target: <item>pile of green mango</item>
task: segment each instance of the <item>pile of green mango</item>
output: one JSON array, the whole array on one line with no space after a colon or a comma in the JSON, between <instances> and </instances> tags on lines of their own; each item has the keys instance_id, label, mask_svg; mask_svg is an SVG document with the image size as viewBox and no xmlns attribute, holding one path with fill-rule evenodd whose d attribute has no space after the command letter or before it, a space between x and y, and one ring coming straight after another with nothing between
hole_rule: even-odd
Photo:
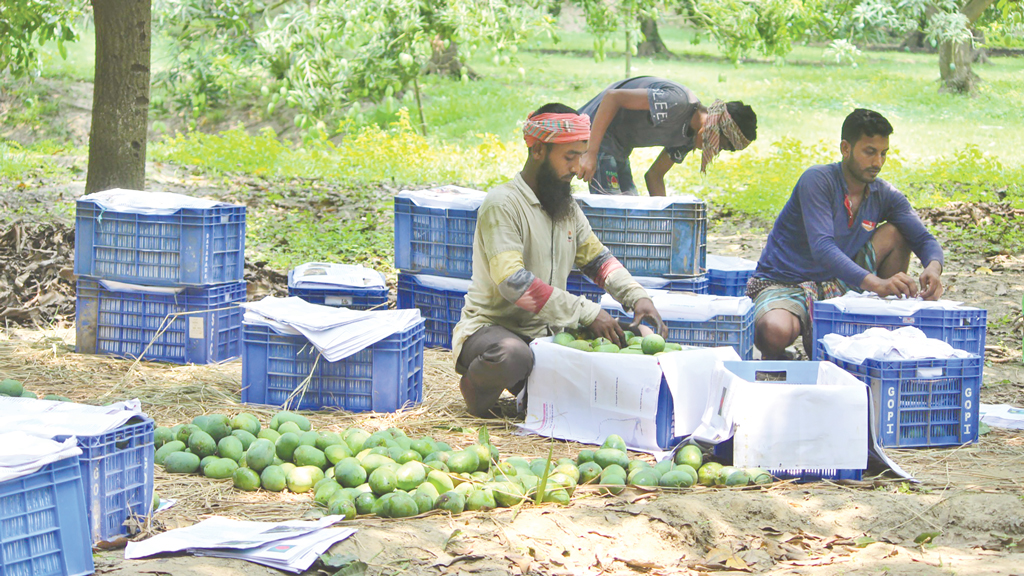
<instances>
[{"instance_id":1,"label":"pile of green mango","mask_svg":"<svg viewBox=\"0 0 1024 576\"><path fill-rule=\"evenodd\" d=\"M553 339L554 343L585 352L594 352L632 354L659 355L666 352L679 351L684 348L678 343L667 343L659 334L651 334L643 337L635 335L627 329L624 333L624 344L621 348L608 339L603 337L593 338L589 331L581 331L577 332L567 331L556 334Z\"/></svg>"},{"instance_id":2,"label":"pile of green mango","mask_svg":"<svg viewBox=\"0 0 1024 576\"><path fill-rule=\"evenodd\" d=\"M170 473L185 474L200 473L215 480L231 478L236 488L247 491L262 489L276 492L313 493L314 501L332 513L350 518L364 513L393 518L410 517L436 508L454 513L514 506L526 500L568 504L578 486L593 486L603 493L620 494L627 486L687 488L696 484L733 486L772 481L765 472L733 469L711 462L704 464L702 452L695 446L686 446L672 458L653 465L641 458L629 459L623 439L611 434L598 450L582 450L576 459L510 457L502 460L497 448L490 443L485 427L476 443L459 450L429 437L411 439L398 427L372 433L359 428L349 428L340 433L312 431L308 418L285 410L275 415L265 429L256 416L245 412L231 418L218 414L198 416L189 424L155 429L156 463Z\"/></svg>"},{"instance_id":3,"label":"pile of green mango","mask_svg":"<svg viewBox=\"0 0 1024 576\"><path fill-rule=\"evenodd\" d=\"M38 395L31 391L25 389L21 381L8 378L0 381L0 397L22 397L38 399ZM64 396L49 394L42 399L47 400L70 402L70 399Z\"/></svg>"}]
</instances>

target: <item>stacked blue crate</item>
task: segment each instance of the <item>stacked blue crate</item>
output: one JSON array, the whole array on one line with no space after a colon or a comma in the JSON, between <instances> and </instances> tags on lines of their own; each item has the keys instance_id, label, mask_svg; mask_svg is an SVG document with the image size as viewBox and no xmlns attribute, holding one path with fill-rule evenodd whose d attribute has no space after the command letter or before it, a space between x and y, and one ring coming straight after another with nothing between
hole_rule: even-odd
<instances>
[{"instance_id":1,"label":"stacked blue crate","mask_svg":"<svg viewBox=\"0 0 1024 576\"><path fill-rule=\"evenodd\" d=\"M382 273L361 266L329 263L306 263L288 272L288 294L302 299L309 303L337 307L343 307L355 310L387 310L388 292L385 278Z\"/></svg>"},{"instance_id":2,"label":"stacked blue crate","mask_svg":"<svg viewBox=\"0 0 1024 576\"><path fill-rule=\"evenodd\" d=\"M167 362L204 364L227 360L240 356L242 311L238 304L245 301L244 262L246 208L174 194L122 190L118 189L85 196L76 203L75 272L78 276L76 311L76 348L79 353L100 354Z\"/></svg>"},{"instance_id":3,"label":"stacked blue crate","mask_svg":"<svg viewBox=\"0 0 1024 576\"><path fill-rule=\"evenodd\" d=\"M733 296L746 296L746 286L749 279L753 274L758 262L737 257L730 257L708 254L707 259L707 275L710 282L709 293L714 295Z\"/></svg>"},{"instance_id":4,"label":"stacked blue crate","mask_svg":"<svg viewBox=\"0 0 1024 576\"><path fill-rule=\"evenodd\" d=\"M451 349L453 328L459 320L472 273L473 247L478 209L485 196L484 192L453 186L446 186L428 190L401 192L395 199L395 267L399 270L397 290L397 308L402 309L418 308L425 320L425 346Z\"/></svg>"}]
</instances>

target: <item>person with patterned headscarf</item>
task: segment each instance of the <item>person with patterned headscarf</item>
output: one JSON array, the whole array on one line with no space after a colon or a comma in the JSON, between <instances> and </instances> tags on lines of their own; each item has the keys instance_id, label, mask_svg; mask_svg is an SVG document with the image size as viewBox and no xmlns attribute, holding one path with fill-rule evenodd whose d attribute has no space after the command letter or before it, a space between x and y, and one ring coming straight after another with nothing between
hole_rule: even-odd
<instances>
[{"instance_id":1,"label":"person with patterned headscarf","mask_svg":"<svg viewBox=\"0 0 1024 576\"><path fill-rule=\"evenodd\" d=\"M590 148L581 160L580 178L590 183L591 194L613 194L638 195L629 160L632 149L646 147L663 147L662 151L644 176L650 196L664 196L666 192L664 178L673 165L681 163L692 150L702 150L701 172L706 173L707 168L721 150L737 151L746 148L756 137L757 118L751 107L737 101L727 103L717 99L710 107L705 107L689 89L677 83L657 77L637 77L612 84L580 109L592 122Z\"/></svg>"},{"instance_id":2,"label":"person with patterned headscarf","mask_svg":"<svg viewBox=\"0 0 1024 576\"><path fill-rule=\"evenodd\" d=\"M518 395L533 367L533 356L528 344L532 339L568 329L588 327L595 337L604 337L619 345L624 338L623 329L599 304L566 291L568 275L574 266L621 303L626 310L633 309L636 327L643 321L650 321L664 338L668 331L647 293L595 236L570 191L571 180L578 175L579 159L586 153L591 131L589 118L562 104L547 104L530 115L522 127L528 155L524 168L513 180L490 190L478 211L473 248L472 282L466 294L460 320L453 332L453 359L469 414L480 417L494 416L492 409L505 389Z\"/></svg>"}]
</instances>

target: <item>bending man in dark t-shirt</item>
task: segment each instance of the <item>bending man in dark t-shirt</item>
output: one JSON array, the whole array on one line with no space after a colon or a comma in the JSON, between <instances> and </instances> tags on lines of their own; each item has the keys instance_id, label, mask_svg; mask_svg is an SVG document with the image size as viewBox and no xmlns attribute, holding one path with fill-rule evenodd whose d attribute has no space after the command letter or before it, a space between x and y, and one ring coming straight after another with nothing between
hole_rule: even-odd
<instances>
[{"instance_id":1,"label":"bending man in dark t-shirt","mask_svg":"<svg viewBox=\"0 0 1024 576\"><path fill-rule=\"evenodd\" d=\"M843 121L841 146L842 162L812 167L803 173L775 223L746 291L755 303L755 343L765 359L784 359L786 350L801 334L808 357L813 349L810 310L814 301L841 295L851 290L874 292L881 296L897 295L935 300L944 292L940 278L944 253L935 238L928 232L904 195L887 182L877 178L886 158L892 126L880 113L858 108ZM912 250L925 266L919 280L920 290L907 273Z\"/></svg>"},{"instance_id":2,"label":"bending man in dark t-shirt","mask_svg":"<svg viewBox=\"0 0 1024 576\"><path fill-rule=\"evenodd\" d=\"M666 194L664 178L673 165L681 163L691 150L702 149L701 172L721 150L741 150L756 138L756 116L751 108L740 102L724 102L717 100L709 107L704 107L691 91L680 84L656 77L638 77L614 83L580 109L580 113L590 117L592 125L590 147L580 162L580 178L590 183L591 194L615 194L638 195L628 159L634 148L659 146L664 148L644 177L650 196L662 196Z\"/></svg>"}]
</instances>

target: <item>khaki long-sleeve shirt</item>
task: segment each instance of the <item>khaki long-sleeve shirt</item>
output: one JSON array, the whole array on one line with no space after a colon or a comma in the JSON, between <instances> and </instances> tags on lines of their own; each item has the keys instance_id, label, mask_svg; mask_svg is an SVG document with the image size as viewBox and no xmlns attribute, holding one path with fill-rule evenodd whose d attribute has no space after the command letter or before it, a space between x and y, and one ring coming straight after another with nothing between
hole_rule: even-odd
<instances>
[{"instance_id":1,"label":"khaki long-sleeve shirt","mask_svg":"<svg viewBox=\"0 0 1024 576\"><path fill-rule=\"evenodd\" d=\"M582 210L574 204L571 218L555 223L546 212L529 186L518 173L513 180L490 190L479 210L474 241L472 282L466 296L460 322L455 327L453 337L453 356L457 363L465 340L481 328L497 324L529 338L546 336L560 329L591 325L601 310L599 304L566 291L567 278L574 265L620 302L626 310L631 310L638 299L649 296L595 236Z\"/></svg>"}]
</instances>

